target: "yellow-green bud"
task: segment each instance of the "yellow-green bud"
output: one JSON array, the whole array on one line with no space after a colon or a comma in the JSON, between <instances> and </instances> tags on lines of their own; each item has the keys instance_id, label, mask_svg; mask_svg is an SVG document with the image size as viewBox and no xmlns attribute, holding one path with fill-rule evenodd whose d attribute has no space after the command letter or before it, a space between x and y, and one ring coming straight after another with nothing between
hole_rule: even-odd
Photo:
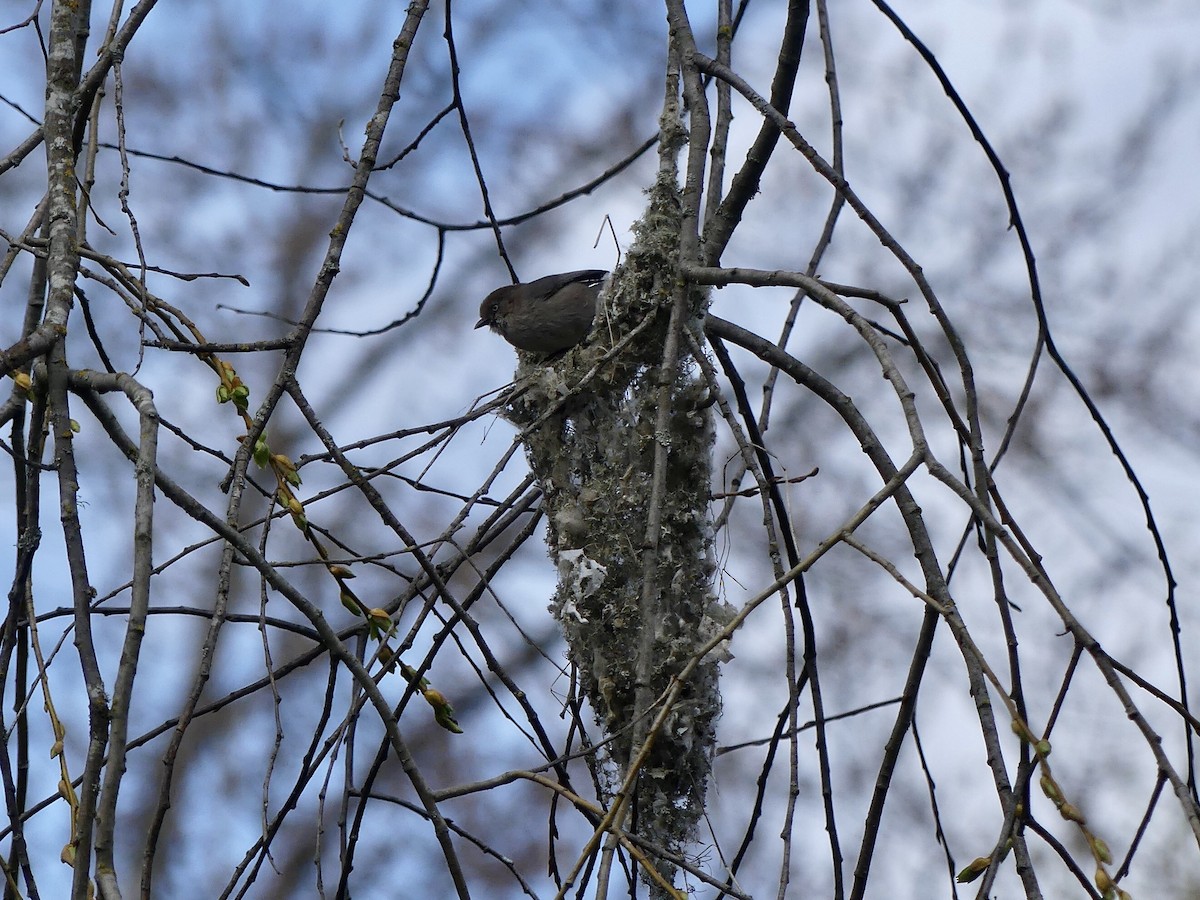
<instances>
[{"instance_id":1,"label":"yellow-green bud","mask_svg":"<svg viewBox=\"0 0 1200 900\"><path fill-rule=\"evenodd\" d=\"M253 461L261 468L266 466L270 458L270 450L264 434L256 441L253 452Z\"/></svg>"},{"instance_id":2,"label":"yellow-green bud","mask_svg":"<svg viewBox=\"0 0 1200 900\"><path fill-rule=\"evenodd\" d=\"M978 857L966 866L957 874L956 879L957 883L968 883L972 882L986 872L990 864L990 857Z\"/></svg>"},{"instance_id":3,"label":"yellow-green bud","mask_svg":"<svg viewBox=\"0 0 1200 900\"><path fill-rule=\"evenodd\" d=\"M1043 774L1039 781L1040 786L1046 797L1050 799L1057 805L1063 803L1063 798L1056 783L1051 776L1047 774Z\"/></svg>"},{"instance_id":4,"label":"yellow-green bud","mask_svg":"<svg viewBox=\"0 0 1200 900\"><path fill-rule=\"evenodd\" d=\"M1094 835L1089 834L1088 838L1093 854L1101 863L1110 864L1112 860L1111 852L1108 846L1104 840Z\"/></svg>"},{"instance_id":5,"label":"yellow-green bud","mask_svg":"<svg viewBox=\"0 0 1200 900\"><path fill-rule=\"evenodd\" d=\"M1086 818L1079 809L1069 802L1064 802L1059 805L1059 813L1065 820L1073 821L1079 824L1086 824Z\"/></svg>"}]
</instances>

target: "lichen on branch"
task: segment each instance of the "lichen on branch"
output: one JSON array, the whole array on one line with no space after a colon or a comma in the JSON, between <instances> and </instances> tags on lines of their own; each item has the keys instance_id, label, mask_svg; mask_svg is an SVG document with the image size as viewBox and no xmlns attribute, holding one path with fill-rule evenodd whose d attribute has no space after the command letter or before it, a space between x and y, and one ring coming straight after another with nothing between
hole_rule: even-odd
<instances>
[{"instance_id":1,"label":"lichen on branch","mask_svg":"<svg viewBox=\"0 0 1200 900\"><path fill-rule=\"evenodd\" d=\"M666 848L677 849L690 838L701 813L720 703L715 659L704 660L689 677L660 733L647 736L646 729L659 710L652 706L725 617L711 590L714 561L708 510L713 434L710 397L683 340L676 364L663 369L664 350L676 291L686 290L676 275L680 206L674 178L660 177L633 246L603 295L592 337L557 360L523 354L518 375L527 389L511 404L507 415L524 430L528 460L542 487L550 553L559 566L560 581L551 609L561 623L584 691L610 741L606 749L610 790L622 783L645 738L652 743L635 788L638 832ZM653 541L646 539L659 446L666 449ZM707 303L704 292L689 290L685 326L696 331ZM646 591L647 553L651 553L651 590ZM667 416L659 415L663 396L670 398Z\"/></svg>"}]
</instances>

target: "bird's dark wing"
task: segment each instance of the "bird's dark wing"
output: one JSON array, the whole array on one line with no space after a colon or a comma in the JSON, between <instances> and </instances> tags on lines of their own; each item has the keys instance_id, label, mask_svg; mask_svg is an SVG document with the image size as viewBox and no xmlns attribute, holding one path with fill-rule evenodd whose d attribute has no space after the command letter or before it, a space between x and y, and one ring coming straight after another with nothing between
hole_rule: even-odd
<instances>
[{"instance_id":1,"label":"bird's dark wing","mask_svg":"<svg viewBox=\"0 0 1200 900\"><path fill-rule=\"evenodd\" d=\"M592 285L598 285L609 273L605 270L580 270L571 272L546 276L529 283L528 288L532 296L543 298L549 297L566 286L575 283L582 283Z\"/></svg>"}]
</instances>

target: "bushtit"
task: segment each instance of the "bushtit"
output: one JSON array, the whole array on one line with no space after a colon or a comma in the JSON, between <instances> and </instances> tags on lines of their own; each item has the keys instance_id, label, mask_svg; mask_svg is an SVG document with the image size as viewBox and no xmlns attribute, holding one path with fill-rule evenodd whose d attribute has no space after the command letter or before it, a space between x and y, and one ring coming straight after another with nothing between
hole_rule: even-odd
<instances>
[{"instance_id":1,"label":"bushtit","mask_svg":"<svg viewBox=\"0 0 1200 900\"><path fill-rule=\"evenodd\" d=\"M528 283L519 283L495 289L483 301L475 328L488 326L516 348L527 351L553 353L567 349L581 342L590 332L600 292L608 273L603 270L581 270L572 272L547 276Z\"/></svg>"}]
</instances>

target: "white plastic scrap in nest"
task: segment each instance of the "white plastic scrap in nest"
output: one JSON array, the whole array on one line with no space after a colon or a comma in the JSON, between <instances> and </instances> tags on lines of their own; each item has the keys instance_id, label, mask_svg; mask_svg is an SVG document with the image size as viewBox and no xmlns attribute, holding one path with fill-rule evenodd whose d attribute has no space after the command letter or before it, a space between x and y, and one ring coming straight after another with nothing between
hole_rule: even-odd
<instances>
[{"instance_id":1,"label":"white plastic scrap in nest","mask_svg":"<svg viewBox=\"0 0 1200 900\"><path fill-rule=\"evenodd\" d=\"M563 595L561 613L563 617L570 616L580 623L587 623L588 619L579 612L579 603L599 589L606 575L606 567L589 558L580 548L559 551L557 564Z\"/></svg>"}]
</instances>

